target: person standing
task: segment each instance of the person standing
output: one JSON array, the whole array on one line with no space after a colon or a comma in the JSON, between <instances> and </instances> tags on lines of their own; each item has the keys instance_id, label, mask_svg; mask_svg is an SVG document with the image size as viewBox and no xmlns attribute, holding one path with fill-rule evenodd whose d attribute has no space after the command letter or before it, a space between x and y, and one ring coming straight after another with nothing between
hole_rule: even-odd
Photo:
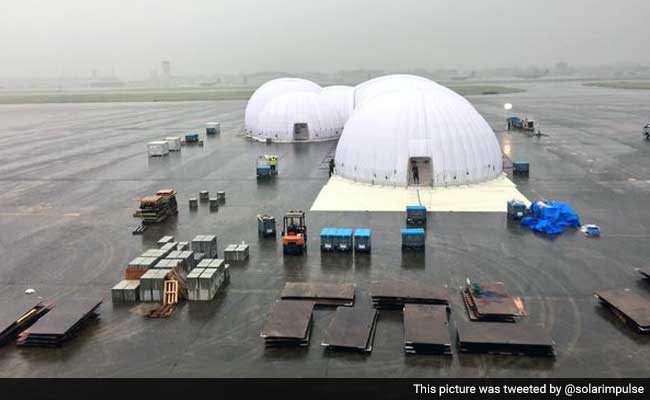
<instances>
[{"instance_id":1,"label":"person standing","mask_svg":"<svg viewBox=\"0 0 650 400\"><path fill-rule=\"evenodd\" d=\"M335 162L333 157L329 162L329 176L330 178L333 174L335 169Z\"/></svg>"},{"instance_id":2,"label":"person standing","mask_svg":"<svg viewBox=\"0 0 650 400\"><path fill-rule=\"evenodd\" d=\"M412 169L412 173L414 184L420 185L419 184L419 170L416 164L413 164Z\"/></svg>"}]
</instances>

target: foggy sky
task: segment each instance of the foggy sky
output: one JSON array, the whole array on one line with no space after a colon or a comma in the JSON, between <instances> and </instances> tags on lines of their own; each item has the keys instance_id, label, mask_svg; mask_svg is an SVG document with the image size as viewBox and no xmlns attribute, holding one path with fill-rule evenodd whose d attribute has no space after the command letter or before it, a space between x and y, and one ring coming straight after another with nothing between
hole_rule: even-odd
<instances>
[{"instance_id":1,"label":"foggy sky","mask_svg":"<svg viewBox=\"0 0 650 400\"><path fill-rule=\"evenodd\" d=\"M256 0L155 0L0 0L0 78L21 77L88 76L94 68L105 74L113 70L120 76L146 77L150 69L159 68L161 60L170 59L174 75L250 72L263 70L300 71L328 71L363 68L392 70L421 68L485 68L507 66L551 65L559 61L582 65L628 62L650 63L650 52L647 42L650 37L650 1L646 0L371 0Z\"/></svg>"}]
</instances>

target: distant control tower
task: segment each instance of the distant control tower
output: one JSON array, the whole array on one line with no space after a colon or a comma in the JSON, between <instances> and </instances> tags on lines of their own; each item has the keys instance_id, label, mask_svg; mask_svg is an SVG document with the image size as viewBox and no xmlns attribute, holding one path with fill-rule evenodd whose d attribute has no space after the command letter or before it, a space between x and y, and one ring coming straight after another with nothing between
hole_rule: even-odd
<instances>
[{"instance_id":1,"label":"distant control tower","mask_svg":"<svg viewBox=\"0 0 650 400\"><path fill-rule=\"evenodd\" d=\"M170 78L171 76L171 65L170 61L164 60L166 61L162 61L161 64L163 75L166 78Z\"/></svg>"}]
</instances>

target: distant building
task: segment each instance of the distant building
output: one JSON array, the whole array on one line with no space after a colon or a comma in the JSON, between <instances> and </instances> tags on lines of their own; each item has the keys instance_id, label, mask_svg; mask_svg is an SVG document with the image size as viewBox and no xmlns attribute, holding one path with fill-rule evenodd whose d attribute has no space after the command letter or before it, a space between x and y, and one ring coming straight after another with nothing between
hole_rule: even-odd
<instances>
[{"instance_id":1,"label":"distant building","mask_svg":"<svg viewBox=\"0 0 650 400\"><path fill-rule=\"evenodd\" d=\"M163 75L164 77L169 78L171 77L171 65L170 61L164 60L166 61L162 61L161 64Z\"/></svg>"}]
</instances>

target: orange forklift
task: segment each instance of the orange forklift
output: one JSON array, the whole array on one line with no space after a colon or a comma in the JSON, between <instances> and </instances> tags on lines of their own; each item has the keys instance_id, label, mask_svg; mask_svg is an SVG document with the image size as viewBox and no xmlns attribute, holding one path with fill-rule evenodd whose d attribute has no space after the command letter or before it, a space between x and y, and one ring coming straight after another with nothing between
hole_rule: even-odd
<instances>
[{"instance_id":1,"label":"orange forklift","mask_svg":"<svg viewBox=\"0 0 650 400\"><path fill-rule=\"evenodd\" d=\"M283 247L283 254L288 255L302 255L306 249L307 245L307 229L305 221L305 212L300 210L291 210L283 217L283 229L282 233Z\"/></svg>"}]
</instances>

